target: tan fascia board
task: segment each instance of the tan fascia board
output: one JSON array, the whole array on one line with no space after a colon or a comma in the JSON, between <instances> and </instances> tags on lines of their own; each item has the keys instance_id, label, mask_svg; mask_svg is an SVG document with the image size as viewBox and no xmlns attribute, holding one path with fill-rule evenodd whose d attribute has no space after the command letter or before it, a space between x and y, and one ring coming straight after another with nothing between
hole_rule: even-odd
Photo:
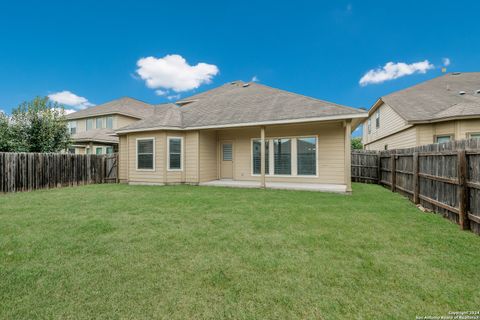
<instances>
[{"instance_id":1,"label":"tan fascia board","mask_svg":"<svg viewBox=\"0 0 480 320\"><path fill-rule=\"evenodd\" d=\"M150 131L159 130L168 130L185 131L192 130L215 129L227 128L248 127L266 125L271 125L290 124L310 122L323 121L338 120L342 120L358 118L366 118L368 114L364 113L358 114L353 114L337 116L332 116L309 118L296 119L286 120L268 121L258 122L242 123L234 124L218 125L190 127L181 128L177 127L153 127L137 129L125 130L117 130L116 133L119 134L134 132Z\"/></svg>"},{"instance_id":2,"label":"tan fascia board","mask_svg":"<svg viewBox=\"0 0 480 320\"><path fill-rule=\"evenodd\" d=\"M103 112L105 113L100 113L89 115L77 117L66 117L66 119L67 121L72 120L77 120L86 119L94 117L102 116L117 115L123 115L129 117L135 118L140 120L145 119L137 115L133 115L128 113L122 112Z\"/></svg>"},{"instance_id":3,"label":"tan fascia board","mask_svg":"<svg viewBox=\"0 0 480 320\"><path fill-rule=\"evenodd\" d=\"M426 124L442 122L458 120L465 120L472 119L476 119L480 118L480 114L478 115L458 116L448 117L435 119L427 120L416 120L408 121L408 124L413 124L411 125L420 124Z\"/></svg>"},{"instance_id":4,"label":"tan fascia board","mask_svg":"<svg viewBox=\"0 0 480 320\"><path fill-rule=\"evenodd\" d=\"M383 103L384 105L384 100L383 102L382 98L379 98L373 105L369 110L368 112L368 116L371 116Z\"/></svg>"}]
</instances>

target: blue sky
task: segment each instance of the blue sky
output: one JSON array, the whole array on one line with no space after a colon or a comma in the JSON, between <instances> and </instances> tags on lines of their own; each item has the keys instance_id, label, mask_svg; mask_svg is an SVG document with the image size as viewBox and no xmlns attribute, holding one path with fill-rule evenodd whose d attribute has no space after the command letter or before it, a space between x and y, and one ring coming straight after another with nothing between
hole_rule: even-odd
<instances>
[{"instance_id":1,"label":"blue sky","mask_svg":"<svg viewBox=\"0 0 480 320\"><path fill-rule=\"evenodd\" d=\"M264 84L350 106L369 108L377 98L388 93L440 75L444 57L449 59L448 71L479 71L480 48L478 15L480 8L479 1L200 1L138 1L1 1L0 9L0 108L8 112L24 100L68 91L74 95L76 106L66 106L73 109L101 103L123 96L130 96L151 103L165 102L179 95L183 97L238 79L248 81L255 77ZM386 70L373 70L364 86L358 82L368 71L384 67L389 62L394 63Z\"/></svg>"}]
</instances>

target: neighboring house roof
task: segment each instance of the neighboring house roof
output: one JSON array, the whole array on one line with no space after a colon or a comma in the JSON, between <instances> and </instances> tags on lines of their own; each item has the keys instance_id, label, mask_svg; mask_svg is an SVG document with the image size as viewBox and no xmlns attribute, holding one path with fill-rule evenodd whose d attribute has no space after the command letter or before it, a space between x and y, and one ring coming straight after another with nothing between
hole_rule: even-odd
<instances>
[{"instance_id":1,"label":"neighboring house roof","mask_svg":"<svg viewBox=\"0 0 480 320\"><path fill-rule=\"evenodd\" d=\"M113 143L118 143L119 139L114 130L110 129L93 129L95 130L90 130L78 133L72 135L72 139L76 142L90 142Z\"/></svg>"},{"instance_id":2,"label":"neighboring house roof","mask_svg":"<svg viewBox=\"0 0 480 320\"><path fill-rule=\"evenodd\" d=\"M255 83L245 83L241 81L235 81L216 88L179 101L175 104L156 105L154 114L148 119L142 120L117 130L118 133L132 131L173 127L180 129L190 129L216 127L230 127L234 126L276 123L302 122L333 119L365 118L367 114L365 111L281 90Z\"/></svg>"},{"instance_id":3,"label":"neighboring house roof","mask_svg":"<svg viewBox=\"0 0 480 320\"><path fill-rule=\"evenodd\" d=\"M471 72L467 73L450 73L382 97L370 110L370 115L384 102L392 108L403 118L411 123L422 122L431 122L476 116L480 116L480 72Z\"/></svg>"},{"instance_id":4,"label":"neighboring house roof","mask_svg":"<svg viewBox=\"0 0 480 320\"><path fill-rule=\"evenodd\" d=\"M136 118L141 119L145 118L152 114L154 109L153 105L131 98L127 97L123 97L109 102L72 113L65 117L69 120L78 119L97 116L104 115L119 114Z\"/></svg>"}]
</instances>

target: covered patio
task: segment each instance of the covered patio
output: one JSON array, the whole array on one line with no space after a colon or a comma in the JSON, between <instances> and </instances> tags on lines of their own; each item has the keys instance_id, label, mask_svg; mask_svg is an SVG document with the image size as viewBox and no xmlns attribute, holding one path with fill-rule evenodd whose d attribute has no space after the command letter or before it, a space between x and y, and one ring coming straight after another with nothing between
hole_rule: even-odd
<instances>
[{"instance_id":1,"label":"covered patio","mask_svg":"<svg viewBox=\"0 0 480 320\"><path fill-rule=\"evenodd\" d=\"M265 182L265 186L262 186L262 183L258 181L232 180L233 179L220 179L201 183L198 185L205 186L227 187L240 188L265 188L272 189L295 190L313 191L322 192L347 193L347 186L339 184L330 184L308 183L275 182Z\"/></svg>"}]
</instances>

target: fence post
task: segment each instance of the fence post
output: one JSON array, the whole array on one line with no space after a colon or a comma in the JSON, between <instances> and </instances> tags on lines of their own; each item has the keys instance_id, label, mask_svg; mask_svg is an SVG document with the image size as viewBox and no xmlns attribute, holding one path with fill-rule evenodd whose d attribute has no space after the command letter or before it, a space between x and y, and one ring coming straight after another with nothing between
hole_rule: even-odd
<instances>
[{"instance_id":1,"label":"fence post","mask_svg":"<svg viewBox=\"0 0 480 320\"><path fill-rule=\"evenodd\" d=\"M391 155L391 163L390 167L391 171L391 191L394 192L395 192L396 188L395 189L396 181L396 155L394 151Z\"/></svg>"},{"instance_id":2,"label":"fence post","mask_svg":"<svg viewBox=\"0 0 480 320\"><path fill-rule=\"evenodd\" d=\"M467 165L466 152L467 151L463 150L458 151L457 165L458 169L457 173L459 185L458 184L459 214L459 223L462 230L469 230L468 209L468 200L467 177Z\"/></svg>"},{"instance_id":3,"label":"fence post","mask_svg":"<svg viewBox=\"0 0 480 320\"><path fill-rule=\"evenodd\" d=\"M413 195L413 200L415 204L419 204L420 203L419 196L419 158L418 152L414 152L413 155L413 191L414 197Z\"/></svg>"}]
</instances>

